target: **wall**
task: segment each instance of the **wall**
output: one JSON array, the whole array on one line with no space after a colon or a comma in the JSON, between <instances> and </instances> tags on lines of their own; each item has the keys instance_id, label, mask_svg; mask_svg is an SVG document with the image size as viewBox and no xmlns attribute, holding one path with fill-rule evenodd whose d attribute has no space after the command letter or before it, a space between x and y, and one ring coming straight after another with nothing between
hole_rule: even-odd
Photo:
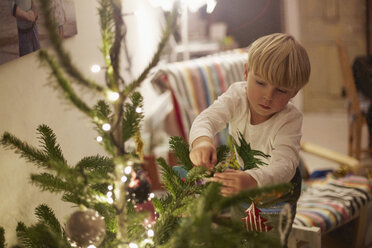
<instances>
[{"instance_id":1,"label":"wall","mask_svg":"<svg viewBox=\"0 0 372 248\"><path fill-rule=\"evenodd\" d=\"M342 97L343 80L340 67L335 40L339 38L344 42L347 47L351 64L356 56L366 54L366 0L304 0L298 2L298 11L300 18L299 22L300 28L300 39L308 51L312 68L309 84L304 89L303 99L304 111L345 111L345 101Z\"/></svg>"},{"instance_id":2,"label":"wall","mask_svg":"<svg viewBox=\"0 0 372 248\"><path fill-rule=\"evenodd\" d=\"M38 145L36 129L39 124L47 124L53 129L62 148L65 157L71 166L85 156L105 153L95 141L95 134L89 120L65 101L53 87L48 86L48 71L38 63L37 53L33 53L0 66L0 134L8 131L32 145ZM8 245L14 244L16 238L15 234L16 222L23 221L26 225L35 222L34 210L40 203L46 203L53 208L60 221L65 221L66 216L74 210L69 204L61 202L58 196L45 192L40 192L38 188L29 183L29 174L37 171L31 164L27 163L12 151L0 147L0 164L1 168L0 179L0 225L6 229L6 237ZM83 72L91 78L101 82L104 74L93 75L90 71L91 64L103 64L99 48L101 44L97 11L98 5L96 1L86 0L75 1L78 34L64 41L64 45L71 53L74 61ZM152 54L156 47L161 25L161 18L156 11L147 11L145 20L132 15L125 17L128 24L128 36L131 42L127 44L132 55L131 75L135 76L146 66ZM126 2L124 13L130 13L136 10L149 8L146 0ZM84 95L89 102L95 98L90 95ZM149 28L143 33L145 25Z\"/></svg>"}]
</instances>

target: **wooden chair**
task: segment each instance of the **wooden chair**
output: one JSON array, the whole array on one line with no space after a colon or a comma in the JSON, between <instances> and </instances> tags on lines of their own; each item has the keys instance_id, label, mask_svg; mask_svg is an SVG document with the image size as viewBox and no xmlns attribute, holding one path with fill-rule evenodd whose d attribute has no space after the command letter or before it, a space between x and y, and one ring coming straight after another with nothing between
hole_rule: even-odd
<instances>
[{"instance_id":1,"label":"wooden chair","mask_svg":"<svg viewBox=\"0 0 372 248\"><path fill-rule=\"evenodd\" d=\"M360 160L362 152L371 151L371 145L370 143L368 149L362 149L361 145L362 141L362 127L366 122L365 114L362 112L360 100L358 96L355 82L350 61L345 45L339 38L336 42L343 79L345 88L346 96L349 102L348 109L348 120L349 124L348 131L348 154L356 159Z\"/></svg>"}]
</instances>

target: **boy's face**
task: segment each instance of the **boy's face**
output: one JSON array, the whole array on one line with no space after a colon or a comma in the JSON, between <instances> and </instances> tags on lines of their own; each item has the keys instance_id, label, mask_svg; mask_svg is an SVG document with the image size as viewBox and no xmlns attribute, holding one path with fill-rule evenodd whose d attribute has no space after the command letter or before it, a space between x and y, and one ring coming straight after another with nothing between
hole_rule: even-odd
<instances>
[{"instance_id":1,"label":"boy's face","mask_svg":"<svg viewBox=\"0 0 372 248\"><path fill-rule=\"evenodd\" d=\"M296 95L298 91L296 90L279 87L277 87L268 82L266 82L261 78L257 75L256 75L251 71L247 71L247 67L245 70L245 78L248 84L247 87L247 96L250 107L251 113L251 124L258 124L263 122L270 118L274 114L283 110L288 103L290 99Z\"/></svg>"}]
</instances>

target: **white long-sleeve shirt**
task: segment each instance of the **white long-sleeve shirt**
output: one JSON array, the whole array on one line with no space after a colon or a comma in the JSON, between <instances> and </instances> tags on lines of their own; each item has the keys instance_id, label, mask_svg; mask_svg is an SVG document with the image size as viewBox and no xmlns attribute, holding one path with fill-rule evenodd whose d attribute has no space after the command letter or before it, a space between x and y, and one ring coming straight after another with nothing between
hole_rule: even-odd
<instances>
[{"instance_id":1,"label":"white long-sleeve shirt","mask_svg":"<svg viewBox=\"0 0 372 248\"><path fill-rule=\"evenodd\" d=\"M191 127L189 139L190 145L197 138L201 136L207 136L213 140L215 135L229 124L229 134L238 142L238 132L242 133L245 140L250 144L252 149L258 150L271 156L267 159L258 157L263 161L269 165L263 165L258 168L245 171L257 181L258 186L288 182L292 179L299 163L299 155L302 123L303 115L290 101L283 110L275 114L270 118L262 123L255 125L250 124L251 115L246 92L247 82L238 82L231 85L226 92L219 97L216 101L196 117ZM240 164L242 164L240 157L239 159Z\"/></svg>"}]
</instances>

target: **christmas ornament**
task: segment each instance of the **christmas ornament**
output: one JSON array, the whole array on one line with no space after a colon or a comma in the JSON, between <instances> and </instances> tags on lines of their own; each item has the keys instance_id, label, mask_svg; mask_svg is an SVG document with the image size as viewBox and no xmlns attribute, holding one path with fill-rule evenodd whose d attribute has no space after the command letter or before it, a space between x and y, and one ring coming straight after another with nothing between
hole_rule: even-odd
<instances>
[{"instance_id":1,"label":"christmas ornament","mask_svg":"<svg viewBox=\"0 0 372 248\"><path fill-rule=\"evenodd\" d=\"M88 245L93 245L97 246L103 241L105 234L105 223L104 219L97 211L90 209L86 210L81 210L77 211L72 214L67 222L66 232L69 238L79 246L84 248L90 246Z\"/></svg>"},{"instance_id":2,"label":"christmas ornament","mask_svg":"<svg viewBox=\"0 0 372 248\"><path fill-rule=\"evenodd\" d=\"M247 231L251 231L266 232L270 231L273 227L271 226L266 226L265 223L268 220L260 216L260 214L261 210L258 209L252 201L250 207L244 212L248 215L244 218L242 218L242 221L245 222Z\"/></svg>"},{"instance_id":3,"label":"christmas ornament","mask_svg":"<svg viewBox=\"0 0 372 248\"><path fill-rule=\"evenodd\" d=\"M128 191L129 197L130 199L135 201L136 204L141 203L147 201L151 190L151 186L146 176L146 173L142 170L138 170L140 171L134 172L133 171L132 176L131 183L129 184Z\"/></svg>"}]
</instances>

